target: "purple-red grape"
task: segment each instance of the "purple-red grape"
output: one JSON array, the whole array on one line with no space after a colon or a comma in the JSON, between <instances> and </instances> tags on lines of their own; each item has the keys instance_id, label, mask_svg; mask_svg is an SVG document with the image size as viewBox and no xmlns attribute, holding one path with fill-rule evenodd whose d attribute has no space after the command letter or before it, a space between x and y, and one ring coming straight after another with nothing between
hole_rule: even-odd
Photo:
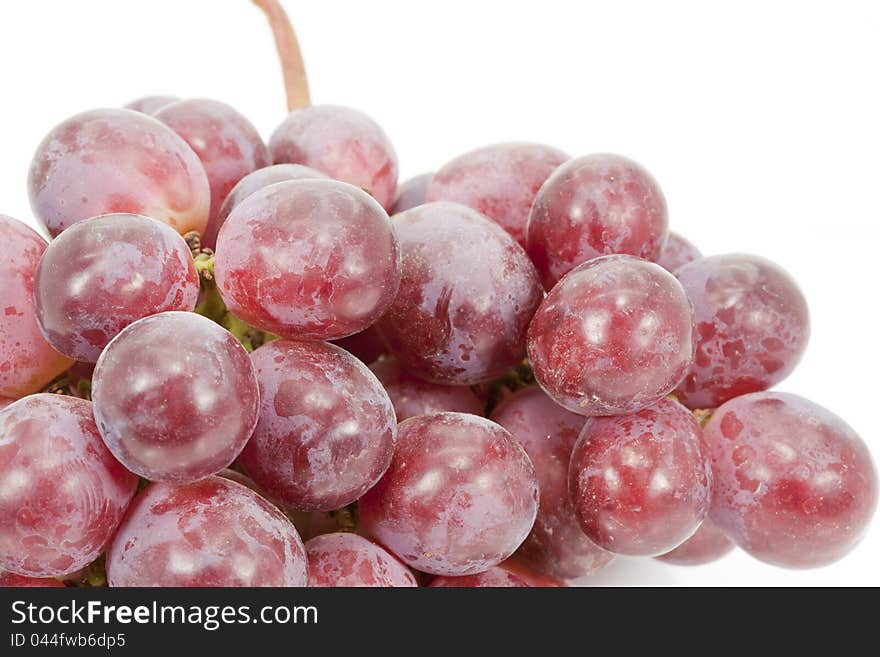
<instances>
[{"instance_id":1,"label":"purple-red grape","mask_svg":"<svg viewBox=\"0 0 880 657\"><path fill-rule=\"evenodd\" d=\"M393 223L400 242L403 255L403 274L399 292L378 326L390 349L408 371L434 383L468 385L487 381L502 375L525 356L525 341L528 324L543 296L538 274L523 251L503 229L477 212L460 204L438 202L425 204L395 216Z\"/></svg>"},{"instance_id":2,"label":"purple-red grape","mask_svg":"<svg viewBox=\"0 0 880 657\"><path fill-rule=\"evenodd\" d=\"M877 473L866 445L850 426L828 410L801 397L787 393L759 392L732 399L716 410L704 429L711 456L713 476L712 520L740 547L755 557L771 564L793 568L819 567L836 561L852 550L865 532L877 504L878 488Z\"/></svg>"},{"instance_id":3,"label":"purple-red grape","mask_svg":"<svg viewBox=\"0 0 880 657\"><path fill-rule=\"evenodd\" d=\"M230 213L218 237L215 271L218 288L230 311L252 326L289 338L327 340L345 337L365 329L375 322L391 304L400 284L401 266L400 247L388 216L379 204L363 191L342 182L315 179L276 183L249 196Z\"/></svg>"},{"instance_id":4,"label":"purple-red grape","mask_svg":"<svg viewBox=\"0 0 880 657\"><path fill-rule=\"evenodd\" d=\"M448 163L434 174L427 191L427 200L457 202L472 208L500 225L524 248L526 243L526 227L531 207L540 188L552 173L569 158L567 154L545 145L526 143L503 143L483 147L460 156Z\"/></svg>"},{"instance_id":5,"label":"purple-red grape","mask_svg":"<svg viewBox=\"0 0 880 657\"><path fill-rule=\"evenodd\" d=\"M758 256L733 254L702 258L680 268L676 274L694 305L696 321L696 355L688 373L674 393L689 408L713 408L739 395L765 390L786 378L798 363L807 346L810 330L809 313L803 294L790 276L776 264Z\"/></svg>"},{"instance_id":6,"label":"purple-red grape","mask_svg":"<svg viewBox=\"0 0 880 657\"><path fill-rule=\"evenodd\" d=\"M720 559L734 549L735 545L709 518L705 518L696 532L683 543L668 553L655 557L659 560L676 565L689 566L703 565Z\"/></svg>"},{"instance_id":7,"label":"purple-red grape","mask_svg":"<svg viewBox=\"0 0 880 657\"><path fill-rule=\"evenodd\" d=\"M61 581L51 578L38 578L19 575L13 573L0 571L0 588L64 588L65 586Z\"/></svg>"},{"instance_id":8,"label":"purple-red grape","mask_svg":"<svg viewBox=\"0 0 880 657\"><path fill-rule=\"evenodd\" d=\"M307 107L293 111L271 136L269 146L274 164L289 163L303 164L323 172L333 178L361 188L372 196L386 209L391 208L396 190L398 174L398 164L396 152L382 128L369 117L358 111L344 107L324 105Z\"/></svg>"},{"instance_id":9,"label":"purple-red grape","mask_svg":"<svg viewBox=\"0 0 880 657\"><path fill-rule=\"evenodd\" d=\"M179 97L167 95L153 95L142 97L128 103L125 108L137 111L150 115L154 115L164 107L180 100Z\"/></svg>"},{"instance_id":10,"label":"purple-red grape","mask_svg":"<svg viewBox=\"0 0 880 657\"><path fill-rule=\"evenodd\" d=\"M548 290L571 269L598 256L614 254L626 254L653 260L659 255L667 234L668 219L665 199L658 185L651 175L637 163L617 155L598 154L572 159L559 167L541 188L536 197L529 216L527 232L527 250L540 273Z\"/></svg>"},{"instance_id":11,"label":"purple-red grape","mask_svg":"<svg viewBox=\"0 0 880 657\"><path fill-rule=\"evenodd\" d=\"M259 413L259 390L255 373L247 353L233 335L210 320L194 313L166 312L134 322L109 343L97 363L92 386L95 420L109 450L131 471L150 480L177 483L193 481L222 470L236 458L253 432Z\"/></svg>"},{"instance_id":12,"label":"purple-red grape","mask_svg":"<svg viewBox=\"0 0 880 657\"><path fill-rule=\"evenodd\" d=\"M428 586L434 588L440 587L445 588L497 588L520 587L531 587L526 581L511 572L496 566L480 573L464 576L442 576L434 578Z\"/></svg>"},{"instance_id":13,"label":"purple-red grape","mask_svg":"<svg viewBox=\"0 0 880 657\"><path fill-rule=\"evenodd\" d=\"M34 280L37 267L47 245L44 239L24 224L7 216L0 215L0 397L16 398L39 391L73 364L71 360L51 347L42 334L37 323L34 299Z\"/></svg>"},{"instance_id":14,"label":"purple-red grape","mask_svg":"<svg viewBox=\"0 0 880 657\"><path fill-rule=\"evenodd\" d=\"M389 212L392 215L408 210L426 203L427 189L434 174L432 173L427 173L413 177L398 185L395 197Z\"/></svg>"},{"instance_id":15,"label":"purple-red grape","mask_svg":"<svg viewBox=\"0 0 880 657\"><path fill-rule=\"evenodd\" d=\"M123 329L138 319L165 311L190 311L195 308L199 295L199 280L190 250L183 238L167 225L144 216L126 214L100 216L77 223L50 243L37 268L34 290L37 320L45 337L54 348L79 362L96 362L109 341Z\"/></svg>"},{"instance_id":16,"label":"purple-red grape","mask_svg":"<svg viewBox=\"0 0 880 657\"><path fill-rule=\"evenodd\" d=\"M120 523L137 487L137 478L116 461L103 444L92 416L92 404L84 400L60 395L38 394L22 399L0 411L0 556L0 569L31 577L55 577L72 573L88 565L101 553Z\"/></svg>"},{"instance_id":17,"label":"purple-red grape","mask_svg":"<svg viewBox=\"0 0 880 657\"><path fill-rule=\"evenodd\" d=\"M344 532L338 532L318 536L306 542L305 547L309 564L309 587L418 587L417 581L411 571L394 556L378 545L356 534Z\"/></svg>"},{"instance_id":18,"label":"purple-red grape","mask_svg":"<svg viewBox=\"0 0 880 657\"><path fill-rule=\"evenodd\" d=\"M78 221L103 214L128 213L145 215L168 224L181 234L194 230L203 233L207 225L210 206L210 189L204 168L196 155L183 139L158 120L136 111L124 109L103 109L83 113L66 120L51 131L39 146L31 164L28 183L31 202L35 215L53 237Z\"/></svg>"},{"instance_id":19,"label":"purple-red grape","mask_svg":"<svg viewBox=\"0 0 880 657\"><path fill-rule=\"evenodd\" d=\"M440 413L408 419L398 426L398 440L391 466L381 480L359 502L360 520L365 531L410 566L424 572L441 575L468 575L484 571L508 558L526 538L534 522L538 504L538 485L534 468L525 452L506 430L491 421L471 415L456 413Z\"/></svg>"},{"instance_id":20,"label":"purple-red grape","mask_svg":"<svg viewBox=\"0 0 880 657\"><path fill-rule=\"evenodd\" d=\"M592 418L586 422L572 453L569 474L569 493L576 516L587 536L601 547L614 553L641 556L655 556L669 552L694 534L709 511L711 486L711 467L699 424L692 414L679 403L667 398L632 415Z\"/></svg>"},{"instance_id":21,"label":"purple-red grape","mask_svg":"<svg viewBox=\"0 0 880 657\"><path fill-rule=\"evenodd\" d=\"M502 402L492 413L491 419L508 430L527 452L536 470L540 493L540 504L535 524L529 536L517 552L517 557L538 572L555 578L571 579L591 574L601 569L613 559L613 555L597 546L586 537L577 521L568 493L568 472L572 451L585 421L585 417L570 412L555 403L536 385L519 391Z\"/></svg>"},{"instance_id":22,"label":"purple-red grape","mask_svg":"<svg viewBox=\"0 0 880 657\"><path fill-rule=\"evenodd\" d=\"M693 311L684 289L673 276L658 265L631 256L615 255L597 258L576 268L551 290L535 315L529 328L528 352L537 382L557 402L573 412L589 416L631 413L654 403L672 391L684 376L692 360L694 347Z\"/></svg>"},{"instance_id":23,"label":"purple-red grape","mask_svg":"<svg viewBox=\"0 0 880 657\"><path fill-rule=\"evenodd\" d=\"M363 363L342 349L325 343L276 340L261 347L250 355L260 386L261 402L259 423L238 461L250 476L273 498L295 509L329 511L352 503L377 482L390 465L396 434L396 419L390 399L377 379Z\"/></svg>"},{"instance_id":24,"label":"purple-red grape","mask_svg":"<svg viewBox=\"0 0 880 657\"><path fill-rule=\"evenodd\" d=\"M701 252L690 242L676 233L669 232L668 237L655 262L667 270L673 273L681 267L702 257Z\"/></svg>"},{"instance_id":25,"label":"purple-red grape","mask_svg":"<svg viewBox=\"0 0 880 657\"><path fill-rule=\"evenodd\" d=\"M138 495L108 550L106 565L108 582L113 587L298 587L307 585L307 560L302 542L293 525L276 507L245 486L223 478L212 476L185 485L151 484Z\"/></svg>"},{"instance_id":26,"label":"purple-red grape","mask_svg":"<svg viewBox=\"0 0 880 657\"><path fill-rule=\"evenodd\" d=\"M332 341L332 343L344 349L366 364L371 364L388 352L387 347L378 330L374 324L366 329L347 337Z\"/></svg>"}]
</instances>

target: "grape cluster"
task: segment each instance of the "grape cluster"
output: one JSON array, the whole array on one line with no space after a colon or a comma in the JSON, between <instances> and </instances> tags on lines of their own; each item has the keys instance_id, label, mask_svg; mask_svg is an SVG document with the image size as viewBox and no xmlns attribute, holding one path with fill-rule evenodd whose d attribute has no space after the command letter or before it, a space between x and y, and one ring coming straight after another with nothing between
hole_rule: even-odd
<instances>
[{"instance_id":1,"label":"grape cluster","mask_svg":"<svg viewBox=\"0 0 880 657\"><path fill-rule=\"evenodd\" d=\"M812 401L768 389L788 377L806 349L810 323L805 298L789 274L763 258L739 254L704 257L690 242L668 230L667 204L656 180L639 164L614 154L573 158L547 145L520 143L493 144L455 158L435 172L398 184L398 160L388 136L372 119L350 108L312 105L295 36L277 0L254 0L268 15L282 60L291 112L266 144L248 119L220 101L155 96L77 115L52 129L33 157L28 184L34 215L53 241L0 214L0 586L347 586L515 587L560 586L604 568L617 555L652 557L681 566L708 563L738 547L764 562L791 568L819 567L847 555L865 532L877 503L877 474L867 446L843 420Z\"/></svg>"}]
</instances>

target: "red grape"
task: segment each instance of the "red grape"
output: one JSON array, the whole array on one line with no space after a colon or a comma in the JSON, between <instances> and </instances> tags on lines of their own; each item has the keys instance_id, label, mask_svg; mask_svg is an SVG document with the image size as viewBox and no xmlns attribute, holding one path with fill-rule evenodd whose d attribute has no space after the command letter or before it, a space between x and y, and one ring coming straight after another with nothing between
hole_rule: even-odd
<instances>
[{"instance_id":1,"label":"red grape","mask_svg":"<svg viewBox=\"0 0 880 657\"><path fill-rule=\"evenodd\" d=\"M104 446L92 416L92 404L84 400L60 395L37 394L18 401L0 412L0 556L0 569L32 577L55 577L75 572L92 562L103 550L122 520L124 513L136 491L137 478L122 467Z\"/></svg>"},{"instance_id":2,"label":"red grape","mask_svg":"<svg viewBox=\"0 0 880 657\"><path fill-rule=\"evenodd\" d=\"M366 329L347 337L332 341L332 343L344 349L356 357L364 363L369 365L387 353L387 348L375 325L372 325Z\"/></svg>"},{"instance_id":3,"label":"red grape","mask_svg":"<svg viewBox=\"0 0 880 657\"><path fill-rule=\"evenodd\" d=\"M34 300L34 277L41 257L47 246L43 238L22 223L4 215L0 215L0 397L17 398L40 390L74 363L67 357L54 350L44 338L37 323Z\"/></svg>"},{"instance_id":4,"label":"red grape","mask_svg":"<svg viewBox=\"0 0 880 657\"><path fill-rule=\"evenodd\" d=\"M711 471L708 452L704 444L699 423L685 407L671 399L663 399L656 404L633 415L593 418L586 422L572 453L569 475L569 492L577 518L587 536L601 547L615 553L640 556L656 556L672 550L694 534L708 512L710 503Z\"/></svg>"},{"instance_id":5,"label":"red grape","mask_svg":"<svg viewBox=\"0 0 880 657\"><path fill-rule=\"evenodd\" d=\"M866 445L850 426L833 413L803 398L787 393L761 392L741 396L727 402L714 413L705 428L705 435L711 452L714 489L711 512L712 519L737 545L757 558L772 564L793 568L808 568L826 565L841 558L855 546L865 532L877 503L877 473Z\"/></svg>"},{"instance_id":6,"label":"red grape","mask_svg":"<svg viewBox=\"0 0 880 657\"><path fill-rule=\"evenodd\" d=\"M151 484L138 495L110 546L106 562L108 583L113 587L230 587L305 586L307 582L307 561L302 542L293 525L278 509L250 489L227 479L213 476L184 485Z\"/></svg>"},{"instance_id":7,"label":"red grape","mask_svg":"<svg viewBox=\"0 0 880 657\"><path fill-rule=\"evenodd\" d=\"M656 260L657 264L665 268L667 271L674 272L681 267L702 257L701 252L692 244L684 238L673 232L668 232L668 238L663 246L659 255Z\"/></svg>"},{"instance_id":8,"label":"red grape","mask_svg":"<svg viewBox=\"0 0 880 657\"><path fill-rule=\"evenodd\" d=\"M494 410L491 419L508 430L527 452L536 470L540 493L539 511L532 531L518 551L517 556L536 571L559 579L571 579L594 573L609 563L614 555L601 549L586 537L576 519L568 494L568 471L572 451L585 421L584 417L570 412L557 405L536 385L521 390L506 399Z\"/></svg>"},{"instance_id":9,"label":"red grape","mask_svg":"<svg viewBox=\"0 0 880 657\"><path fill-rule=\"evenodd\" d=\"M538 192L528 220L527 237L528 252L542 276L546 288L550 289L564 274L579 265L601 255L628 254L652 260L659 255L667 234L668 223L666 202L658 185L649 173L636 163L618 155L598 154L570 160L555 171Z\"/></svg>"},{"instance_id":10,"label":"red grape","mask_svg":"<svg viewBox=\"0 0 880 657\"><path fill-rule=\"evenodd\" d=\"M307 165L325 173L333 178L361 188L370 194L385 208L390 208L395 194L398 175L397 155L385 132L369 117L353 109L342 107L325 105L305 107L292 112L271 136L269 146L274 163L294 163Z\"/></svg>"},{"instance_id":11,"label":"red grape","mask_svg":"<svg viewBox=\"0 0 880 657\"><path fill-rule=\"evenodd\" d=\"M38 578L19 575L8 572L0 572L0 588L64 588L65 585L59 580L51 578Z\"/></svg>"},{"instance_id":12,"label":"red grape","mask_svg":"<svg viewBox=\"0 0 880 657\"><path fill-rule=\"evenodd\" d=\"M15 400L6 398L0 398L0 410L1 410L12 404Z\"/></svg>"},{"instance_id":13,"label":"red grape","mask_svg":"<svg viewBox=\"0 0 880 657\"><path fill-rule=\"evenodd\" d=\"M525 354L525 340L528 323L543 297L538 274L520 247L497 225L470 208L455 203L439 202L420 206L395 216L394 223L403 254L403 274L399 293L378 326L390 349L406 369L422 378L437 383L468 385L487 381L500 376L520 362Z\"/></svg>"},{"instance_id":14,"label":"red grape","mask_svg":"<svg viewBox=\"0 0 880 657\"><path fill-rule=\"evenodd\" d=\"M510 234L521 246L525 247L527 222L532 204L541 186L555 170L569 158L565 153L545 145L525 143L504 143L487 146L462 155L448 163L434 174L427 192L427 201L448 201L460 203L470 207L496 222Z\"/></svg>"},{"instance_id":15,"label":"red grape","mask_svg":"<svg viewBox=\"0 0 880 657\"><path fill-rule=\"evenodd\" d=\"M397 188L395 198L389 213L393 215L413 208L423 204L426 202L427 189L434 174L432 173L426 173L414 177L400 184Z\"/></svg>"},{"instance_id":16,"label":"red grape","mask_svg":"<svg viewBox=\"0 0 880 657\"><path fill-rule=\"evenodd\" d=\"M377 485L363 496L359 502L360 518L364 530L413 568L440 575L468 575L484 571L509 557L527 536L535 520L538 502L538 486L534 468L525 452L506 430L489 420L462 413L440 413L408 419L399 425L398 440L391 466Z\"/></svg>"},{"instance_id":17,"label":"red grape","mask_svg":"<svg viewBox=\"0 0 880 657\"><path fill-rule=\"evenodd\" d=\"M374 362L370 367L385 389L393 403L398 423L411 417L445 411L451 411L479 415L483 415L484 404L468 386L451 386L429 383L407 373L393 355Z\"/></svg>"},{"instance_id":18,"label":"red grape","mask_svg":"<svg viewBox=\"0 0 880 657\"><path fill-rule=\"evenodd\" d=\"M113 213L129 213L145 215L168 224L181 234L194 230L203 233L207 225L210 206L210 193L207 176L197 156L181 137L156 119L136 111L123 109L102 109L79 114L55 127L39 146L31 164L28 183L32 207L36 216L53 237L76 222L95 216Z\"/></svg>"},{"instance_id":19,"label":"red grape","mask_svg":"<svg viewBox=\"0 0 880 657\"><path fill-rule=\"evenodd\" d=\"M597 258L574 269L549 293L534 317L529 329L528 352L537 381L556 402L576 413L589 416L631 413L652 404L671 392L682 379L692 360L694 345L692 308L683 288L673 276L658 265L626 255L616 255Z\"/></svg>"},{"instance_id":20,"label":"red grape","mask_svg":"<svg viewBox=\"0 0 880 657\"><path fill-rule=\"evenodd\" d=\"M352 503L377 482L391 462L396 434L396 420L391 402L380 383L364 364L340 348L325 343L278 340L264 345L251 354L261 393L260 419L257 427L238 461L258 485L287 506L302 510L333 510Z\"/></svg>"},{"instance_id":21,"label":"red grape","mask_svg":"<svg viewBox=\"0 0 880 657\"><path fill-rule=\"evenodd\" d=\"M683 543L668 553L655 557L659 560L676 565L688 566L701 565L715 561L724 556L734 549L734 544L710 519L705 518L696 532Z\"/></svg>"},{"instance_id":22,"label":"red grape","mask_svg":"<svg viewBox=\"0 0 880 657\"><path fill-rule=\"evenodd\" d=\"M806 301L796 284L786 272L772 262L756 256L735 254L703 258L682 267L675 272L693 303L696 319L696 355L688 373L674 393L689 408L713 408L736 396L766 389L786 378L795 367L805 350L809 337L809 316Z\"/></svg>"},{"instance_id":23,"label":"red grape","mask_svg":"<svg viewBox=\"0 0 880 657\"><path fill-rule=\"evenodd\" d=\"M38 321L45 338L59 351L80 362L95 362L108 342L124 328L138 319L161 312L173 310L190 311L195 308L199 295L199 280L190 250L183 238L168 226L144 216L126 214L95 217L76 224L57 237L46 249L36 273L34 293Z\"/></svg>"},{"instance_id":24,"label":"red grape","mask_svg":"<svg viewBox=\"0 0 880 657\"><path fill-rule=\"evenodd\" d=\"M125 108L141 112L150 115L154 115L164 107L180 100L178 97L166 95L152 95L139 98L127 104Z\"/></svg>"},{"instance_id":25,"label":"red grape","mask_svg":"<svg viewBox=\"0 0 880 657\"><path fill-rule=\"evenodd\" d=\"M483 572L465 576L442 576L434 578L429 587L435 588L439 587L448 588L496 588L519 587L531 587L528 583L513 573L496 566Z\"/></svg>"},{"instance_id":26,"label":"red grape","mask_svg":"<svg viewBox=\"0 0 880 657\"><path fill-rule=\"evenodd\" d=\"M364 538L352 533L339 532L318 536L308 541L305 545L309 563L309 587L418 587L417 581L409 569L395 557L379 546Z\"/></svg>"},{"instance_id":27,"label":"red grape","mask_svg":"<svg viewBox=\"0 0 880 657\"><path fill-rule=\"evenodd\" d=\"M96 423L108 448L130 470L150 480L184 483L215 473L226 467L236 458L256 426L259 410L259 390L254 370L246 351L230 333L210 320L194 313L166 312L134 322L112 340L100 357L95 370L92 388Z\"/></svg>"},{"instance_id":28,"label":"red grape","mask_svg":"<svg viewBox=\"0 0 880 657\"><path fill-rule=\"evenodd\" d=\"M215 267L218 288L230 311L251 325L289 338L326 340L342 338L367 328L383 314L393 300L400 283L400 248L387 214L371 197L351 185L335 181L315 179L276 183L249 196L230 213L219 235Z\"/></svg>"},{"instance_id":29,"label":"red grape","mask_svg":"<svg viewBox=\"0 0 880 657\"><path fill-rule=\"evenodd\" d=\"M220 225L220 212L222 203L234 186L247 175L272 163L269 151L255 127L249 120L233 108L218 101L206 99L189 99L167 105L155 113L155 117L167 125L185 140L197 155L204 166L211 192L211 209L209 222L201 240L203 246L214 248Z\"/></svg>"}]
</instances>

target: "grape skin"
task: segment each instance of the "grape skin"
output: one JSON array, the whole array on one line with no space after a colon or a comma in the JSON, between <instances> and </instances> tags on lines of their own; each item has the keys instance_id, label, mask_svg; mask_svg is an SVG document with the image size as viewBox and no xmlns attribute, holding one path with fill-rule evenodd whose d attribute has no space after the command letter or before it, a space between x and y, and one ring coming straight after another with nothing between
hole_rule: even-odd
<instances>
[{"instance_id":1,"label":"grape skin","mask_svg":"<svg viewBox=\"0 0 880 657\"><path fill-rule=\"evenodd\" d=\"M169 226L144 216L115 214L92 218L76 224L53 240L46 250L37 269L34 290L37 320L45 337L55 349L80 362L96 362L109 341L128 325L141 318L164 311L193 311L199 298L199 280L189 248L184 240Z\"/></svg>"},{"instance_id":2,"label":"grape skin","mask_svg":"<svg viewBox=\"0 0 880 657\"><path fill-rule=\"evenodd\" d=\"M59 395L37 394L22 399L0 411L0 527L0 569L31 577L56 577L72 573L88 565L100 554L120 523L127 507L136 492L137 478L116 461L103 444L92 416L92 404L84 400Z\"/></svg>"},{"instance_id":3,"label":"grape skin","mask_svg":"<svg viewBox=\"0 0 880 657\"><path fill-rule=\"evenodd\" d=\"M83 113L66 120L51 131L39 146L30 167L28 183L31 205L37 218L53 238L74 223L94 216L116 213L129 213L145 215L168 224L181 234L194 230L203 233L207 225L210 206L210 191L207 176L197 156L181 137L156 119L136 111L124 109L102 109Z\"/></svg>"},{"instance_id":4,"label":"grape skin","mask_svg":"<svg viewBox=\"0 0 880 657\"><path fill-rule=\"evenodd\" d=\"M702 253L690 242L678 234L673 232L669 232L668 237L656 261L661 266L669 272L674 273L681 267L702 257Z\"/></svg>"},{"instance_id":5,"label":"grape skin","mask_svg":"<svg viewBox=\"0 0 880 657\"><path fill-rule=\"evenodd\" d=\"M306 542L305 547L309 562L309 587L417 587L417 581L407 567L391 554L371 541L352 533L337 532L323 535L313 538Z\"/></svg>"},{"instance_id":6,"label":"grape skin","mask_svg":"<svg viewBox=\"0 0 880 657\"><path fill-rule=\"evenodd\" d=\"M132 472L154 481L185 483L219 472L236 458L253 432L259 413L259 389L255 373L246 351L230 333L210 320L194 313L166 312L137 321L122 331L105 349L96 365L92 387L95 418L100 432L110 451Z\"/></svg>"},{"instance_id":7,"label":"grape skin","mask_svg":"<svg viewBox=\"0 0 880 657\"><path fill-rule=\"evenodd\" d=\"M520 588L529 587L530 585L513 573L498 567L493 567L486 571L472 575L455 577L445 576L435 577L428 587L435 588Z\"/></svg>"},{"instance_id":8,"label":"grape skin","mask_svg":"<svg viewBox=\"0 0 880 657\"><path fill-rule=\"evenodd\" d=\"M413 208L426 203L427 190L434 174L432 173L427 173L413 177L398 185L394 200L390 210L389 214L393 215Z\"/></svg>"},{"instance_id":9,"label":"grape skin","mask_svg":"<svg viewBox=\"0 0 880 657\"><path fill-rule=\"evenodd\" d=\"M708 516L703 521L696 533L680 545L671 551L655 558L666 563L683 566L694 566L701 565L715 561L726 555L735 548L734 544Z\"/></svg>"},{"instance_id":10,"label":"grape skin","mask_svg":"<svg viewBox=\"0 0 880 657\"><path fill-rule=\"evenodd\" d=\"M13 573L0 571L0 588L64 588L65 586L62 582L56 579L48 578L38 578L19 575Z\"/></svg>"},{"instance_id":11,"label":"grape skin","mask_svg":"<svg viewBox=\"0 0 880 657\"><path fill-rule=\"evenodd\" d=\"M180 100L179 97L167 95L152 95L139 98L125 105L125 108L137 111L149 115L154 115L164 107Z\"/></svg>"},{"instance_id":12,"label":"grape skin","mask_svg":"<svg viewBox=\"0 0 880 657\"><path fill-rule=\"evenodd\" d=\"M239 461L251 478L273 498L294 509L327 511L340 508L355 501L379 480L390 464L396 436L396 420L391 401L379 382L365 365L340 348L325 343L276 340L252 352L251 359L260 385L261 401L259 422Z\"/></svg>"},{"instance_id":13,"label":"grape skin","mask_svg":"<svg viewBox=\"0 0 880 657\"><path fill-rule=\"evenodd\" d=\"M293 525L276 507L245 486L224 478L210 476L198 481L178 486L161 483L152 484L139 493L109 548L106 562L108 583L112 587L265 587L270 586L301 587L307 585L307 560L302 542Z\"/></svg>"}]
</instances>

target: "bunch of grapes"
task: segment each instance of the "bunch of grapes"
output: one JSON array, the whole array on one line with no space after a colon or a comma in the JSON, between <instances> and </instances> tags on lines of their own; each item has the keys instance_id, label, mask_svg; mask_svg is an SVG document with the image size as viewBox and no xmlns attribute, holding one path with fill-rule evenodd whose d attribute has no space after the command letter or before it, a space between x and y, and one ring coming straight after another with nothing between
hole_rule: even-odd
<instances>
[{"instance_id":1,"label":"bunch of grapes","mask_svg":"<svg viewBox=\"0 0 880 657\"><path fill-rule=\"evenodd\" d=\"M494 144L460 156L433 173L399 184L397 157L384 131L366 115L344 107L312 105L295 35L277 0L254 0L267 14L280 52L291 111L266 144L248 119L220 101L159 96L76 115L51 130L34 155L28 185L34 213L53 241L3 215L0 224L0 585L221 586L558 586L596 572L623 554L694 566L720 558L736 546L765 562L791 568L821 567L846 555L865 533L877 501L877 475L866 445L843 420L810 400L769 389L790 374L808 345L809 321L805 298L787 272L763 258L740 254L703 257L687 240L669 232L666 201L655 179L636 162L610 153L574 158L546 145Z\"/></svg>"}]
</instances>

